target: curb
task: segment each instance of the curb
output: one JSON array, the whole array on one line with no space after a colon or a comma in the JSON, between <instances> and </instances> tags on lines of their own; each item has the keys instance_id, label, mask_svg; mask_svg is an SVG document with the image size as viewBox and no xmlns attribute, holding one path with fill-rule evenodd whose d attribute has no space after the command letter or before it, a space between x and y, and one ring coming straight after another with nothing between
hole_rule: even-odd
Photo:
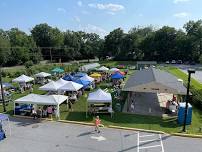
<instances>
[{"instance_id":1,"label":"curb","mask_svg":"<svg viewBox=\"0 0 202 152\"><path fill-rule=\"evenodd\" d=\"M163 134L167 134L169 133L161 132L163 131L149 130L136 128L132 128L126 127L117 126L109 125L108 128L112 128L117 129L126 130L139 131L151 133L156 133Z\"/></svg>"},{"instance_id":2,"label":"curb","mask_svg":"<svg viewBox=\"0 0 202 152\"><path fill-rule=\"evenodd\" d=\"M173 133L169 135L182 137L197 138L202 138L202 135L186 134L182 133Z\"/></svg>"}]
</instances>

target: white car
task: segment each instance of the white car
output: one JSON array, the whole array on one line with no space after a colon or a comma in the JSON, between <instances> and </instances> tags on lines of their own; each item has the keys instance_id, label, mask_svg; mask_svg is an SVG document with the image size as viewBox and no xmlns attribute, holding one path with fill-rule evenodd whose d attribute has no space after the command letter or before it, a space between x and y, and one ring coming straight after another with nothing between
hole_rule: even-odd
<instances>
[{"instance_id":1,"label":"white car","mask_svg":"<svg viewBox=\"0 0 202 152\"><path fill-rule=\"evenodd\" d=\"M171 64L176 64L176 62L177 61L173 60L172 59Z\"/></svg>"},{"instance_id":2,"label":"white car","mask_svg":"<svg viewBox=\"0 0 202 152\"><path fill-rule=\"evenodd\" d=\"M168 64L171 62L167 61L164 63Z\"/></svg>"}]
</instances>

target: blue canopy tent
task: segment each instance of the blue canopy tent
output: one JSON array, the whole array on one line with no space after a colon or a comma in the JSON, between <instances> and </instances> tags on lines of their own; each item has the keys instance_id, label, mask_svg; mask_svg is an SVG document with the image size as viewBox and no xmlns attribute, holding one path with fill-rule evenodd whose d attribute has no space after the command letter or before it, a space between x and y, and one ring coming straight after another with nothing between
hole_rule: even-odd
<instances>
[{"instance_id":1,"label":"blue canopy tent","mask_svg":"<svg viewBox=\"0 0 202 152\"><path fill-rule=\"evenodd\" d=\"M55 68L50 72L55 73L63 73L65 71L63 69L56 67L58 68Z\"/></svg>"},{"instance_id":2,"label":"blue canopy tent","mask_svg":"<svg viewBox=\"0 0 202 152\"><path fill-rule=\"evenodd\" d=\"M3 127L5 121L9 122L8 123L8 125L10 136L11 134L11 130L10 123L8 115L4 114L1 114L0 112L0 122Z\"/></svg>"},{"instance_id":3,"label":"blue canopy tent","mask_svg":"<svg viewBox=\"0 0 202 152\"><path fill-rule=\"evenodd\" d=\"M113 79L123 79L125 77L123 75L118 72L117 72L111 75L112 80Z\"/></svg>"},{"instance_id":4,"label":"blue canopy tent","mask_svg":"<svg viewBox=\"0 0 202 152\"><path fill-rule=\"evenodd\" d=\"M76 81L74 80L78 79L73 76L69 74L67 76L66 74L63 78L64 80L69 81Z\"/></svg>"},{"instance_id":5,"label":"blue canopy tent","mask_svg":"<svg viewBox=\"0 0 202 152\"><path fill-rule=\"evenodd\" d=\"M80 79L78 79L73 82L75 82L83 85L84 90L85 89L92 83L89 81L84 80Z\"/></svg>"},{"instance_id":6,"label":"blue canopy tent","mask_svg":"<svg viewBox=\"0 0 202 152\"><path fill-rule=\"evenodd\" d=\"M14 86L10 83L4 82L2 83L4 88L14 88Z\"/></svg>"},{"instance_id":7,"label":"blue canopy tent","mask_svg":"<svg viewBox=\"0 0 202 152\"><path fill-rule=\"evenodd\" d=\"M88 74L80 72L79 72L75 74L74 77L80 78Z\"/></svg>"}]
</instances>

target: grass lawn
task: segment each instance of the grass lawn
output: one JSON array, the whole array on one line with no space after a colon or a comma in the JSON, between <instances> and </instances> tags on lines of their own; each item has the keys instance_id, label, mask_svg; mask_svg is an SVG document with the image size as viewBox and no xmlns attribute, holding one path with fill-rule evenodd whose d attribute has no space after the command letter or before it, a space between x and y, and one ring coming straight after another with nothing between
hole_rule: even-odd
<instances>
[{"instance_id":1,"label":"grass lawn","mask_svg":"<svg viewBox=\"0 0 202 152\"><path fill-rule=\"evenodd\" d=\"M166 118L150 116L145 116L132 114L128 114L119 112L115 112L113 118L110 117L110 115L100 115L102 122L105 126L112 125L113 125L136 128L146 129L151 130L149 129L163 131L169 133L173 133L182 131L182 127L178 125L175 117L171 118ZM88 118L86 118L86 106L87 98L89 91L86 91L84 95L79 98L77 102L72 106L73 110L74 111L68 111L67 105L65 104L60 105L61 119L66 120L78 121L89 122L93 122L94 120L93 116L88 116ZM194 107L193 116L193 122L191 126L188 126L188 133L192 133L199 134L199 127L202 127L202 112ZM182 72L176 69L170 69L169 68L165 70L167 70L180 78L184 77L181 79L186 80L187 76ZM26 91L26 92L22 94L18 93L14 93L13 96L13 100L14 100L29 93L29 91ZM120 64L124 64L123 62L120 62L115 61L111 62L106 62L101 64L109 64L110 66L114 66ZM38 90L39 85L34 85L34 93L41 94L45 94L45 92L43 91ZM13 106L12 102L7 106L7 110L9 114L12 114ZM102 82L98 87L102 88L106 88L109 84L106 82ZM125 82L134 71L130 70L125 80ZM7 78L3 80L10 83L11 79ZM113 106L115 102L121 102L113 98ZM0 104L0 112L3 112L3 108ZM126 61L125 65L131 64L133 63L127 62ZM111 90L110 86L108 89Z\"/></svg>"}]
</instances>

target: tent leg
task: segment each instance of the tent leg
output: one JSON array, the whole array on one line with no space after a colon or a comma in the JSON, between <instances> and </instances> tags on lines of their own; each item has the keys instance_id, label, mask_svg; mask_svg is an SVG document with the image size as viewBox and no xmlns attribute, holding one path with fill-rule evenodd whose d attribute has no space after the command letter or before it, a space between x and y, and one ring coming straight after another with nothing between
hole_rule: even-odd
<instances>
[{"instance_id":1,"label":"tent leg","mask_svg":"<svg viewBox=\"0 0 202 152\"><path fill-rule=\"evenodd\" d=\"M60 119L60 107L58 103L57 108L57 115L59 121Z\"/></svg>"}]
</instances>

